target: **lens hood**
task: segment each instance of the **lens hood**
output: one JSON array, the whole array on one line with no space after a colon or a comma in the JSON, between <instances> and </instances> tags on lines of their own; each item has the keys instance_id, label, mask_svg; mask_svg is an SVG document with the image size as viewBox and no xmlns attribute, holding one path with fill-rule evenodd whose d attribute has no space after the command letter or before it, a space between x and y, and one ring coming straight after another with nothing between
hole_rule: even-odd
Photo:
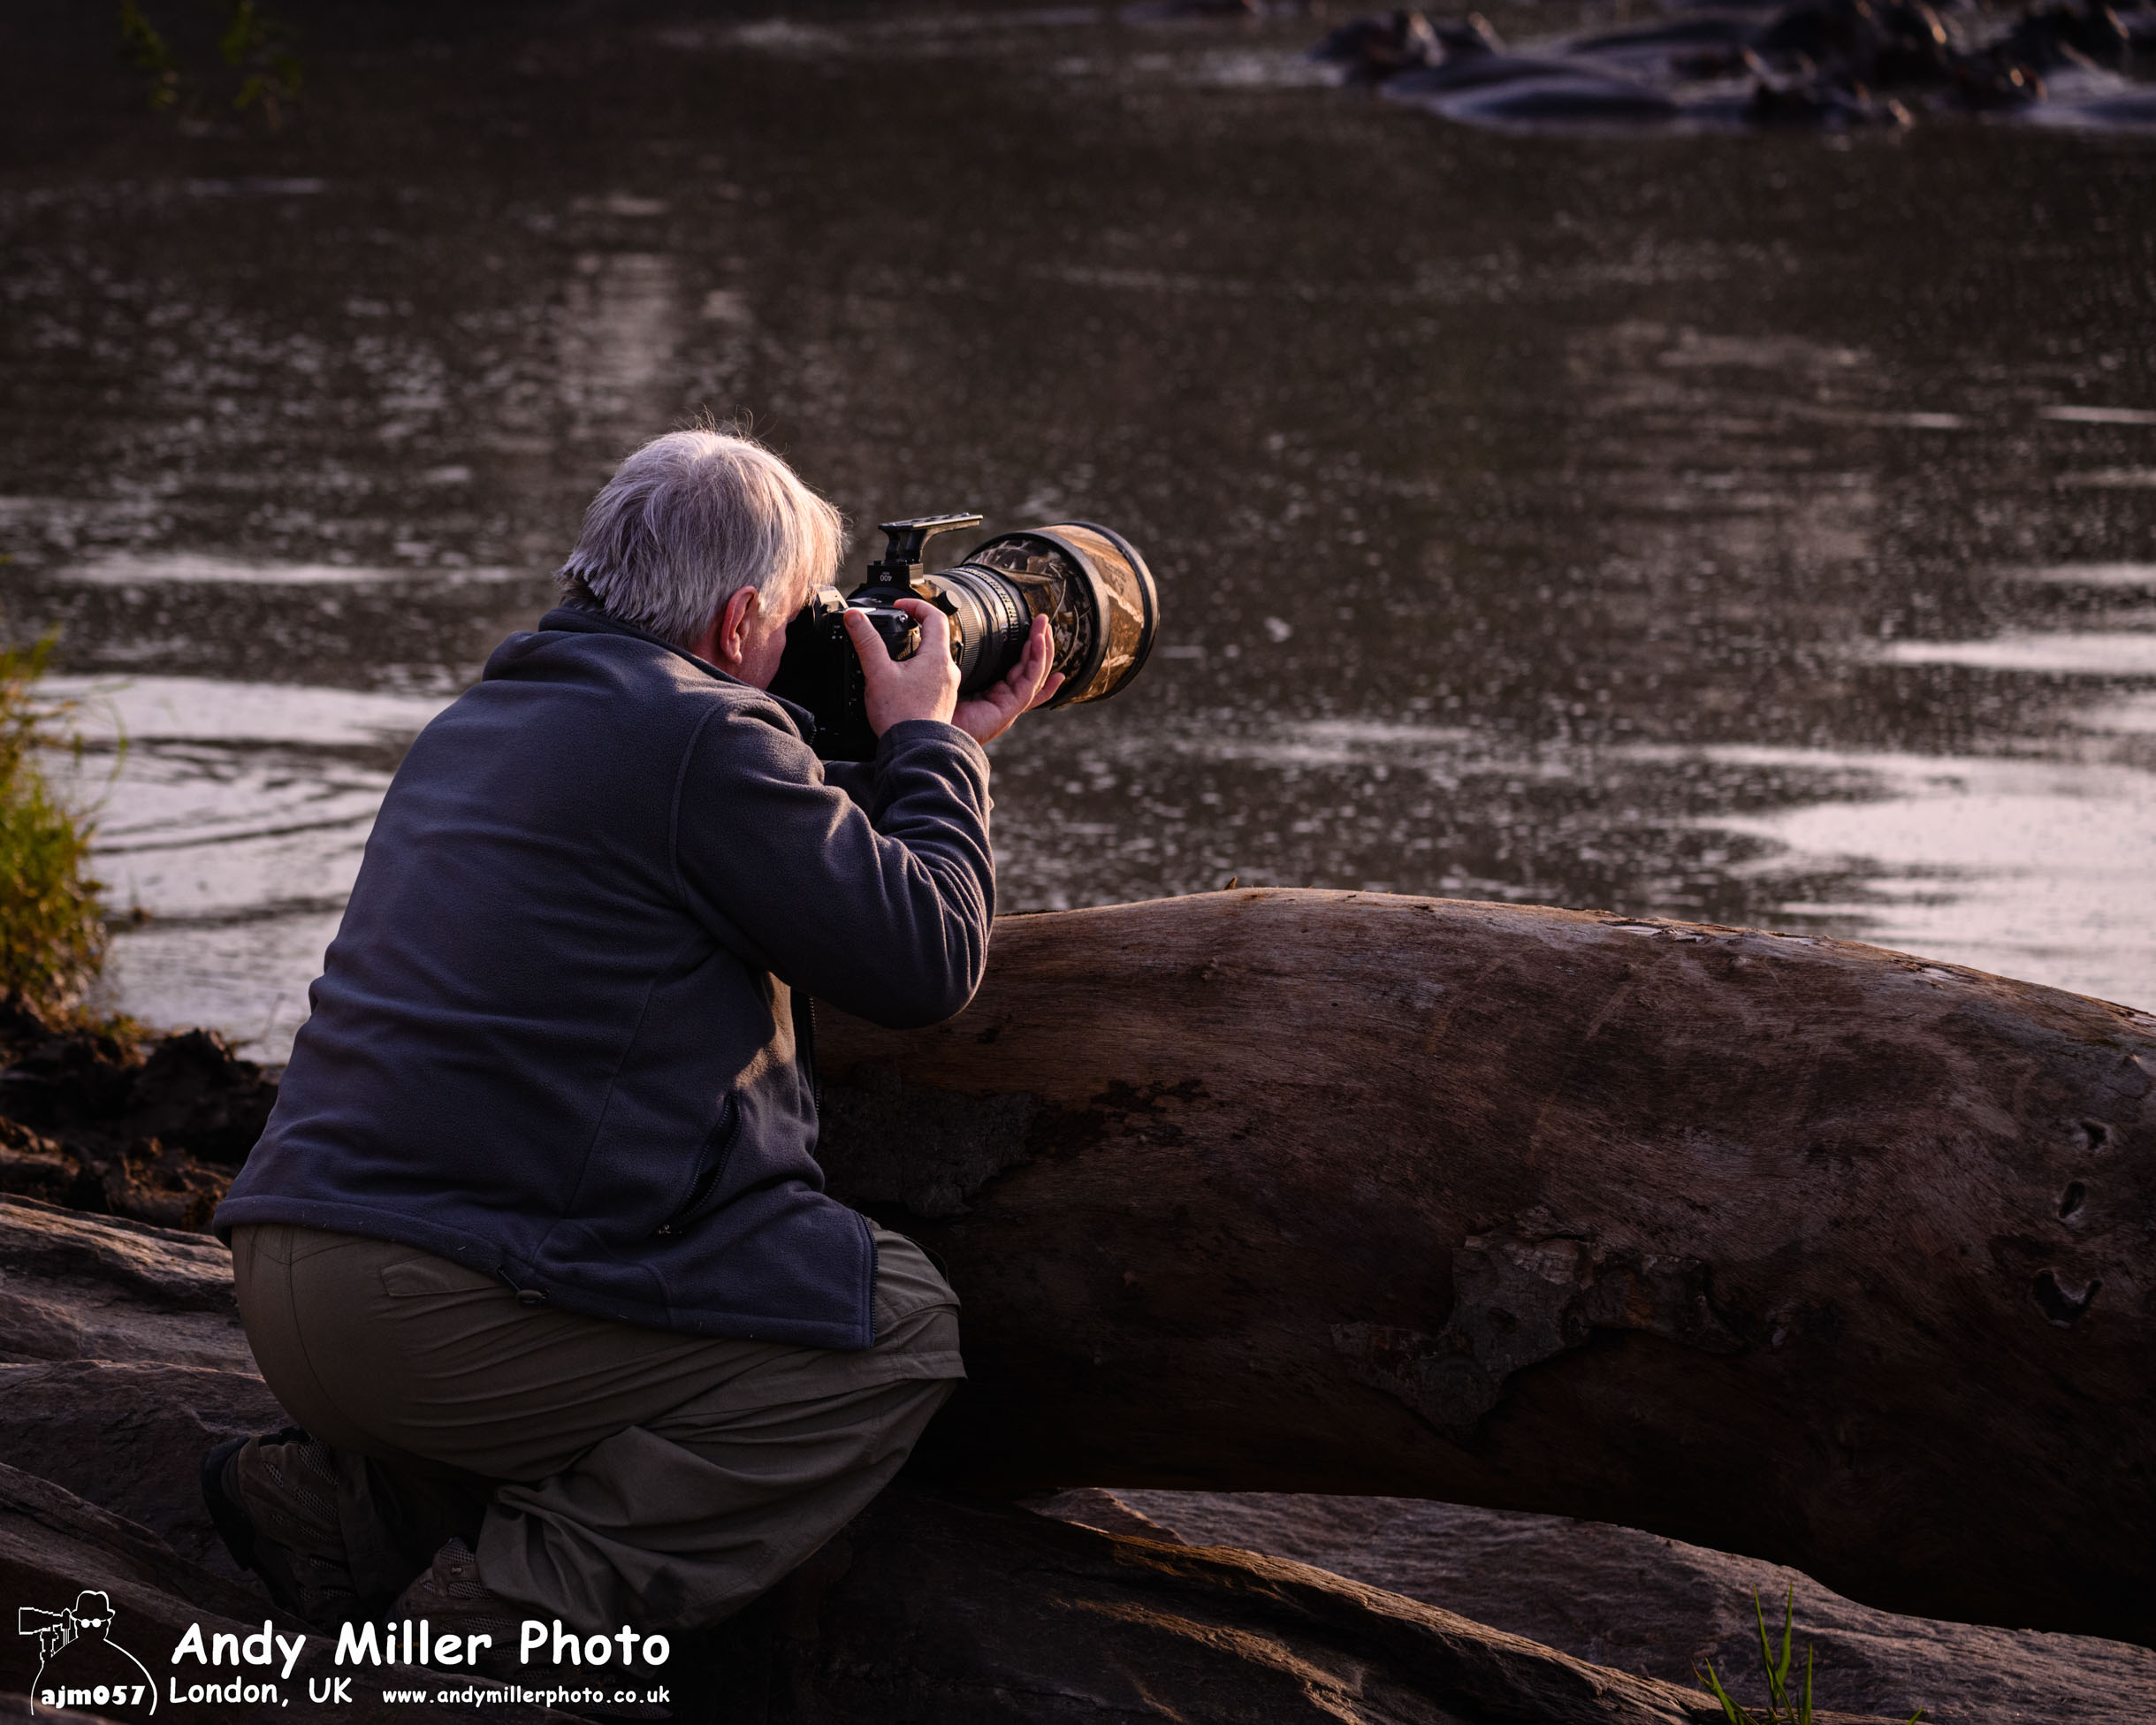
<instances>
[{"instance_id":1,"label":"lens hood","mask_svg":"<svg viewBox=\"0 0 2156 1725\"><path fill-rule=\"evenodd\" d=\"M1048 615L1057 646L1053 668L1064 675L1064 684L1048 706L1059 706L1106 698L1121 690L1143 666L1158 630L1158 587L1141 555L1122 535L1096 523L1071 521L992 537L967 555L960 568L993 571L1015 590L1030 616Z\"/></svg>"}]
</instances>

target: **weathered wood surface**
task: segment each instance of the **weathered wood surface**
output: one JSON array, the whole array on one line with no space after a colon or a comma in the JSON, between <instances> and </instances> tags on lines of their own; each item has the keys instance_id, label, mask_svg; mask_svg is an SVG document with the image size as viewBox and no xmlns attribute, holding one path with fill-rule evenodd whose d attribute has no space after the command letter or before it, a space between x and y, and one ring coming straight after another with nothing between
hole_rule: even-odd
<instances>
[{"instance_id":1,"label":"weathered wood surface","mask_svg":"<svg viewBox=\"0 0 2156 1725\"><path fill-rule=\"evenodd\" d=\"M2150 1528L2156 1525L2156 1019L2085 998L1842 943L1517 907L1309 891L1246 891L999 921L984 989L957 1020L902 1034L826 1015L820 1049L832 1187L941 1252L964 1301L970 1382L932 1428L927 1461L978 1488L1010 1492L1090 1484L1413 1495L1604 1520L1794 1565L1854 1599L1921 1614L2151 1641L2156 1635Z\"/></svg>"}]
</instances>

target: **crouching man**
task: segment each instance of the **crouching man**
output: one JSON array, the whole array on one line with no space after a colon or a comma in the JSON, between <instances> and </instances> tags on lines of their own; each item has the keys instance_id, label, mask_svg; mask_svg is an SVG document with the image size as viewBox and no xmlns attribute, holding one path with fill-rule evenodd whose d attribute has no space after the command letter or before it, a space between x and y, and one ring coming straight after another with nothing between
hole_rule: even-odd
<instances>
[{"instance_id":1,"label":"crouching man","mask_svg":"<svg viewBox=\"0 0 2156 1725\"><path fill-rule=\"evenodd\" d=\"M779 459L749 440L700 431L662 437L631 455L594 500L560 578L567 602L496 649L481 679L419 736L393 780L266 1131L214 1222L233 1248L240 1311L266 1381L302 1428L220 1446L204 1462L204 1491L227 1542L286 1608L318 1625L386 1612L514 1650L522 1619L555 1619L583 1633L695 1630L740 1608L813 1552L888 1481L962 1374L954 1294L918 1248L826 1195L819 1164L811 996L888 1027L926 1025L960 1011L980 981L994 904L986 743L1055 689L1045 619L1012 676L985 698L960 703L941 614L915 600L923 650L900 664L852 617L879 749L872 764L828 767L811 751L809 715L768 694L790 615L837 572L840 521Z\"/></svg>"}]
</instances>

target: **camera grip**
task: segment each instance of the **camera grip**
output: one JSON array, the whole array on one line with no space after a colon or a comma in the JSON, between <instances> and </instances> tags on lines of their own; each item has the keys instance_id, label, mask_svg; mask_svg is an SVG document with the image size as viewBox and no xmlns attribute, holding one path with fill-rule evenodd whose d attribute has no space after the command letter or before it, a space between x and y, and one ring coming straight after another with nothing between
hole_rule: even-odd
<instances>
[{"instance_id":1,"label":"camera grip","mask_svg":"<svg viewBox=\"0 0 2156 1725\"><path fill-rule=\"evenodd\" d=\"M918 621L895 607L871 606L857 607L883 641L889 657L902 661L916 655L921 645L921 632Z\"/></svg>"}]
</instances>

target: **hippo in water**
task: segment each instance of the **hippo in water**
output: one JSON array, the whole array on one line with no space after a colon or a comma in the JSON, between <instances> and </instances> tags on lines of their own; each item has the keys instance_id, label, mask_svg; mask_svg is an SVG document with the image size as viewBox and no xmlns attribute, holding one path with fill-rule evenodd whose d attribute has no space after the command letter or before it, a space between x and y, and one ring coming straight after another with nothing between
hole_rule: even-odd
<instances>
[{"instance_id":1,"label":"hippo in water","mask_svg":"<svg viewBox=\"0 0 2156 1725\"><path fill-rule=\"evenodd\" d=\"M1384 18L1357 19L1332 31L1311 51L1313 58L1345 66L1351 81L1383 82L1410 72L1501 50L1503 43L1487 20L1477 12L1459 22L1434 22L1419 11L1397 11Z\"/></svg>"},{"instance_id":2,"label":"hippo in water","mask_svg":"<svg viewBox=\"0 0 2156 1725\"><path fill-rule=\"evenodd\" d=\"M1494 53L1434 65L1404 75L1388 84L1386 93L1397 98L1414 99L1531 81L1599 80L1617 82L1616 74L1599 71L1557 56L1524 56Z\"/></svg>"},{"instance_id":3,"label":"hippo in water","mask_svg":"<svg viewBox=\"0 0 2156 1725\"><path fill-rule=\"evenodd\" d=\"M1605 33L1577 39L1566 45L1567 53L1651 73L1668 72L1682 81L1709 80L1756 73L1764 69L1753 50L1762 27L1759 19L1751 13L1719 11L1692 15L1657 26Z\"/></svg>"},{"instance_id":4,"label":"hippo in water","mask_svg":"<svg viewBox=\"0 0 2156 1725\"><path fill-rule=\"evenodd\" d=\"M1649 26L1587 34L1532 52L1507 52L1479 15L1461 24L1435 24L1417 11L1357 20L1333 31L1314 53L1348 68L1350 78L1456 118L1484 124L1686 124L1693 126L1907 125L1911 116L1896 92L1931 106L1991 112L2028 108L2047 98L2046 73L2061 76L2078 114L2139 113L2116 74L2119 69L2156 71L2156 0L2137 0L2124 12L2101 0L2040 0L2008 29L1950 31L1938 7L1966 0L1787 0L1773 9L1724 0Z\"/></svg>"},{"instance_id":5,"label":"hippo in water","mask_svg":"<svg viewBox=\"0 0 2156 1725\"><path fill-rule=\"evenodd\" d=\"M1683 111L1674 100L1646 86L1615 78L1597 79L1575 75L1565 78L1510 83L1504 87L1467 93L1444 109L1457 118L1523 125L1596 126L1670 123L1681 118Z\"/></svg>"},{"instance_id":6,"label":"hippo in water","mask_svg":"<svg viewBox=\"0 0 2156 1725\"><path fill-rule=\"evenodd\" d=\"M1756 15L1718 11L1695 14L1658 26L1611 32L1573 40L1566 45L1570 52L1629 59L1664 59L1705 50L1753 47L1764 32Z\"/></svg>"},{"instance_id":7,"label":"hippo in water","mask_svg":"<svg viewBox=\"0 0 2156 1725\"><path fill-rule=\"evenodd\" d=\"M1666 94L1619 69L1558 55L1533 56L1491 53L1409 73L1386 86L1386 95L1426 106L1450 118L1475 123L1550 126L1574 125L1662 124L1681 118L1680 105Z\"/></svg>"},{"instance_id":8,"label":"hippo in water","mask_svg":"<svg viewBox=\"0 0 2156 1725\"><path fill-rule=\"evenodd\" d=\"M1949 94L1959 105L1979 113L2021 108L2043 100L2046 94L2046 83L2035 69L2015 54L2004 50L2003 44L1986 50L1956 57Z\"/></svg>"},{"instance_id":9,"label":"hippo in water","mask_svg":"<svg viewBox=\"0 0 2156 1725\"><path fill-rule=\"evenodd\" d=\"M1912 118L1902 103L1816 80L1784 85L1764 79L1757 82L1742 116L1750 124L1767 126L1908 126Z\"/></svg>"},{"instance_id":10,"label":"hippo in water","mask_svg":"<svg viewBox=\"0 0 2156 1725\"><path fill-rule=\"evenodd\" d=\"M1802 0L1779 12L1755 45L1768 64L1793 71L1817 70L1847 88L1907 88L1944 86L1952 80L1957 55L1939 11L1923 0Z\"/></svg>"},{"instance_id":11,"label":"hippo in water","mask_svg":"<svg viewBox=\"0 0 2156 1725\"><path fill-rule=\"evenodd\" d=\"M2135 41L2115 11L2105 4L2052 4L2024 14L2000 45L2023 63L2040 72L2071 64L2118 67L2127 62L2135 51Z\"/></svg>"}]
</instances>

